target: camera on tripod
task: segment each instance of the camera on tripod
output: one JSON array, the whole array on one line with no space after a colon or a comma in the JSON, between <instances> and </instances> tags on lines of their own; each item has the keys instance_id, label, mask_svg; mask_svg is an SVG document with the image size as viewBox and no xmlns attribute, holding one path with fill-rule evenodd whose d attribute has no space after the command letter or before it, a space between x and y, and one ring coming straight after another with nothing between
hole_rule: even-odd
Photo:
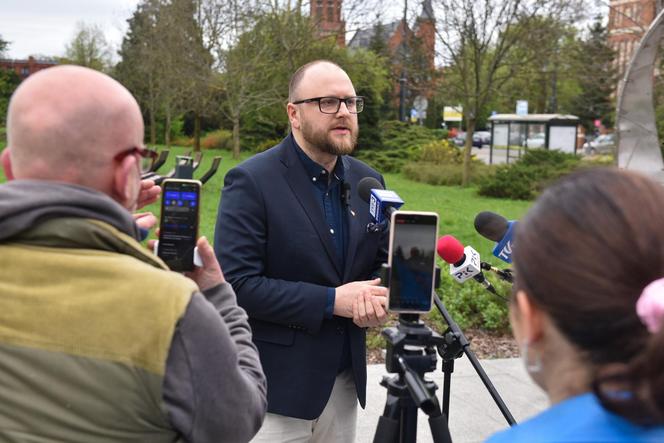
<instances>
[{"instance_id":1,"label":"camera on tripod","mask_svg":"<svg viewBox=\"0 0 664 443\"><path fill-rule=\"evenodd\" d=\"M428 415L434 443L451 442L448 422L451 374L454 369L454 360L465 353L508 422L514 424L514 420L469 347L469 342L449 314L435 293L440 281L440 269L435 266L435 248L438 229L438 217L435 213L395 211L391 212L390 238L388 264L383 266L382 281L387 282L389 290L388 311L399 312L399 324L395 327L386 328L381 332L387 341L385 362L387 371L396 376L384 376L380 384L387 389L387 398L383 415L379 419L373 443L415 443L417 435L417 415L419 408ZM433 301L449 326L442 336L431 329L420 320L419 315L431 311ZM435 395L438 386L432 381L424 378L425 374L434 371L437 366L437 352L442 358L444 381L442 410Z\"/></svg>"}]
</instances>

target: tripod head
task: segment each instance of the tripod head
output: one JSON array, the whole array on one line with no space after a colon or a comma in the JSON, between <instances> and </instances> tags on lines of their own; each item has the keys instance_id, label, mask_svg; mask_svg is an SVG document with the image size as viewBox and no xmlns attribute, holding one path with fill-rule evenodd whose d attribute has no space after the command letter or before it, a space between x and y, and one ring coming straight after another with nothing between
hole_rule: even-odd
<instances>
[{"instance_id":1,"label":"tripod head","mask_svg":"<svg viewBox=\"0 0 664 443\"><path fill-rule=\"evenodd\" d=\"M389 373L403 373L402 367L399 361L400 356L415 372L421 375L435 370L437 361L436 348L444 344L444 338L432 330L419 320L419 314L400 314L397 327L386 328L381 332L387 342L386 353L386 368Z\"/></svg>"}]
</instances>

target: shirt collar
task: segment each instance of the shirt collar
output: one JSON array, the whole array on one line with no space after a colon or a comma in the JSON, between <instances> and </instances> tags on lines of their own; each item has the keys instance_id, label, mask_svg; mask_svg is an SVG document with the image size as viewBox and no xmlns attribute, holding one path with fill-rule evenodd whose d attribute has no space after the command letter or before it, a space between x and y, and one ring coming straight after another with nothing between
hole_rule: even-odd
<instances>
[{"instance_id":1,"label":"shirt collar","mask_svg":"<svg viewBox=\"0 0 664 443\"><path fill-rule=\"evenodd\" d=\"M311 159L302 149L293 138L294 145L296 152L301 160L307 174L313 182L325 179L326 182L328 174L326 169L321 165ZM344 168L342 158L339 155L332 172L335 178L340 181L344 181Z\"/></svg>"}]
</instances>

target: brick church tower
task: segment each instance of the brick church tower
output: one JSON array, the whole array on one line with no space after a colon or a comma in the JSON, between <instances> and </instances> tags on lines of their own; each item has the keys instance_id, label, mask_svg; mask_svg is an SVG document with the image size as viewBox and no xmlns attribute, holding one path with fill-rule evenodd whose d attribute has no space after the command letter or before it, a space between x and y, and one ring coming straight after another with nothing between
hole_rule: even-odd
<instances>
[{"instance_id":1,"label":"brick church tower","mask_svg":"<svg viewBox=\"0 0 664 443\"><path fill-rule=\"evenodd\" d=\"M340 47L345 47L345 23L341 17L341 8L342 0L310 0L310 15L314 21L319 36L329 36L331 35L336 37L337 43Z\"/></svg>"}]
</instances>

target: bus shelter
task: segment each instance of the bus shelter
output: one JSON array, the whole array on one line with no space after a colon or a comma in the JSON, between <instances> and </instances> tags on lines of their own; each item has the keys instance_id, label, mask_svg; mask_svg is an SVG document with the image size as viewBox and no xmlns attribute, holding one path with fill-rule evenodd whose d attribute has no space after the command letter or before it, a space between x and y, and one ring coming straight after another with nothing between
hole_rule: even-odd
<instances>
[{"instance_id":1,"label":"bus shelter","mask_svg":"<svg viewBox=\"0 0 664 443\"><path fill-rule=\"evenodd\" d=\"M505 155L505 162L508 163L512 160L517 159L529 149L556 149L564 152L577 154L577 134L579 118L573 115L553 114L529 114L525 115L511 114L495 114L489 118L491 125L491 139L489 163L493 163L494 155Z\"/></svg>"}]
</instances>

